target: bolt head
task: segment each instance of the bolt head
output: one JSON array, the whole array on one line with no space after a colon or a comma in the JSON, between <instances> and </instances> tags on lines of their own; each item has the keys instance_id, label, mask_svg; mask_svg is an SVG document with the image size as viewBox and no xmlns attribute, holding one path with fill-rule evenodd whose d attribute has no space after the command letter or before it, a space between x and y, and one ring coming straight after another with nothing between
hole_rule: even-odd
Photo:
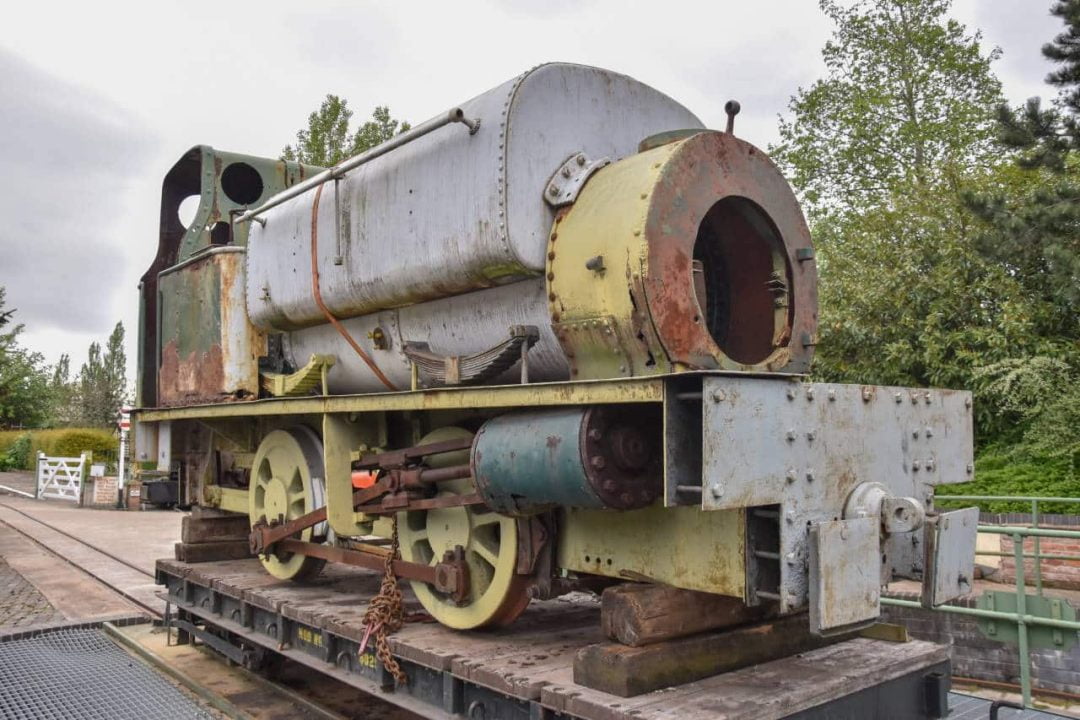
<instances>
[{"instance_id":1,"label":"bolt head","mask_svg":"<svg viewBox=\"0 0 1080 720\"><path fill-rule=\"evenodd\" d=\"M789 469L786 474L786 479L788 483L794 482L797 478L797 472L793 469Z\"/></svg>"},{"instance_id":2,"label":"bolt head","mask_svg":"<svg viewBox=\"0 0 1080 720\"><path fill-rule=\"evenodd\" d=\"M559 193L558 187L554 185L550 185L548 189L548 194L553 197L557 197Z\"/></svg>"},{"instance_id":3,"label":"bolt head","mask_svg":"<svg viewBox=\"0 0 1080 720\"><path fill-rule=\"evenodd\" d=\"M586 162L586 159L584 155L580 154L576 157L576 161L579 166L584 166Z\"/></svg>"},{"instance_id":4,"label":"bolt head","mask_svg":"<svg viewBox=\"0 0 1080 720\"><path fill-rule=\"evenodd\" d=\"M722 497L723 493L723 489L721 485L717 484L713 484L710 488L710 493L713 498L718 499Z\"/></svg>"},{"instance_id":5,"label":"bolt head","mask_svg":"<svg viewBox=\"0 0 1080 720\"><path fill-rule=\"evenodd\" d=\"M870 401L872 397L872 391L868 388L864 388L862 391L862 399L866 402Z\"/></svg>"},{"instance_id":6,"label":"bolt head","mask_svg":"<svg viewBox=\"0 0 1080 720\"><path fill-rule=\"evenodd\" d=\"M796 394L794 388L788 388L787 393L786 392L788 400L792 400L795 398Z\"/></svg>"},{"instance_id":7,"label":"bolt head","mask_svg":"<svg viewBox=\"0 0 1080 720\"><path fill-rule=\"evenodd\" d=\"M814 391L813 387L807 387L806 390L806 399L812 401L814 398Z\"/></svg>"},{"instance_id":8,"label":"bolt head","mask_svg":"<svg viewBox=\"0 0 1080 720\"><path fill-rule=\"evenodd\" d=\"M794 429L789 429L786 433L786 437L787 441L792 442L796 439L796 433Z\"/></svg>"},{"instance_id":9,"label":"bolt head","mask_svg":"<svg viewBox=\"0 0 1080 720\"><path fill-rule=\"evenodd\" d=\"M806 480L809 482L813 482L815 479L815 475L813 471L814 470L808 470L806 473Z\"/></svg>"},{"instance_id":10,"label":"bolt head","mask_svg":"<svg viewBox=\"0 0 1080 720\"><path fill-rule=\"evenodd\" d=\"M806 437L809 442L813 442L814 441L816 437L815 432L811 431L806 433Z\"/></svg>"},{"instance_id":11,"label":"bolt head","mask_svg":"<svg viewBox=\"0 0 1080 720\"><path fill-rule=\"evenodd\" d=\"M716 389L712 394L713 401L717 403L722 402L726 399L726 393L721 389Z\"/></svg>"},{"instance_id":12,"label":"bolt head","mask_svg":"<svg viewBox=\"0 0 1080 720\"><path fill-rule=\"evenodd\" d=\"M599 469L603 469L606 465L606 461L604 457L600 455L595 455L590 458L590 463L593 468Z\"/></svg>"},{"instance_id":13,"label":"bolt head","mask_svg":"<svg viewBox=\"0 0 1080 720\"><path fill-rule=\"evenodd\" d=\"M836 395L835 391L830 389L827 394L828 400L833 403L836 399Z\"/></svg>"}]
</instances>

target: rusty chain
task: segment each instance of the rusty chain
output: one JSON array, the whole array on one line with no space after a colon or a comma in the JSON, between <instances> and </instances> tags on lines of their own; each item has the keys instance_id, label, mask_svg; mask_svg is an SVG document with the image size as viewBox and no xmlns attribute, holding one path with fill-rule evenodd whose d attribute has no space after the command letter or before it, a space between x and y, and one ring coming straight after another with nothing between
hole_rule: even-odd
<instances>
[{"instance_id":1,"label":"rusty chain","mask_svg":"<svg viewBox=\"0 0 1080 720\"><path fill-rule=\"evenodd\" d=\"M398 684L407 684L407 677L390 650L388 636L402 627L404 623L404 613L403 598L392 566L399 552L398 521L396 513L392 518L392 532L390 550L385 559L384 573L379 592L371 601L363 617L363 621L375 639L376 656Z\"/></svg>"}]
</instances>

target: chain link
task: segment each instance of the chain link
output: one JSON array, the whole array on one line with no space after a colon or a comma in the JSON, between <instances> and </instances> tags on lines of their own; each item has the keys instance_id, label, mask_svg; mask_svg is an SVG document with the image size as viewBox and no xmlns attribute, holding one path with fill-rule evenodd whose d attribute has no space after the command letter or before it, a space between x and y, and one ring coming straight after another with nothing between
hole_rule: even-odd
<instances>
[{"instance_id":1,"label":"chain link","mask_svg":"<svg viewBox=\"0 0 1080 720\"><path fill-rule=\"evenodd\" d=\"M403 598L392 566L399 553L398 524L397 513L392 518L392 532L390 550L385 559L384 573L379 592L371 601L363 617L363 621L368 628L373 628L372 633L375 639L376 656L399 685L407 684L407 676L389 649L388 636L402 627L404 623Z\"/></svg>"}]
</instances>

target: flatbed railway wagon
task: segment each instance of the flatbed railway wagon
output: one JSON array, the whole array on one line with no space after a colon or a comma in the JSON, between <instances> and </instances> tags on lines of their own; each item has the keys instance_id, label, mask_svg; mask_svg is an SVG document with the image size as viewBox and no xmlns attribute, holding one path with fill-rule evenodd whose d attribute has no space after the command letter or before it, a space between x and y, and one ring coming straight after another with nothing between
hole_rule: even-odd
<instances>
[{"instance_id":1,"label":"flatbed railway wagon","mask_svg":"<svg viewBox=\"0 0 1080 720\"><path fill-rule=\"evenodd\" d=\"M401 704L439 700L429 712L618 717L632 704L674 685L720 713L719 696L740 697L742 717L939 717L949 669L941 649L913 642L882 651L882 641L859 637L878 620L880 587L893 578L922 579L924 605L939 604L971 590L976 511L935 511L933 487L972 478L972 398L964 391L815 383L807 379L817 338L817 268L809 231L790 186L764 152L734 135L737 103L729 103L726 131L710 130L672 98L626 76L584 65L550 64L535 68L328 170L195 146L164 177L158 254L142 280L135 440L138 470L146 478L177 472L185 500L195 505L176 559L158 564L184 638L195 634L237 654L258 649L316 655L327 667L388 687ZM543 638L563 640L540 664L554 676L515 694L472 666L531 651ZM177 212L189 196L198 207L186 224ZM835 669L833 683L807 670ZM526 664L514 676L544 676ZM754 678L772 678L747 695Z\"/></svg>"}]
</instances>

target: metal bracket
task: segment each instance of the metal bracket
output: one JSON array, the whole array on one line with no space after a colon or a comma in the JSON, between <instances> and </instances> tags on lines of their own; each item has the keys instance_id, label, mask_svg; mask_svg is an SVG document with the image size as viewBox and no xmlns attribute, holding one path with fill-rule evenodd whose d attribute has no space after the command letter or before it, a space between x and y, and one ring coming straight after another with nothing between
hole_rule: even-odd
<instances>
[{"instance_id":1,"label":"metal bracket","mask_svg":"<svg viewBox=\"0 0 1080 720\"><path fill-rule=\"evenodd\" d=\"M932 518L928 518L925 527L925 546L924 573L921 602L924 607L934 607L971 592L973 588L974 567L979 509L974 507L944 513Z\"/></svg>"},{"instance_id":2,"label":"metal bracket","mask_svg":"<svg viewBox=\"0 0 1080 720\"><path fill-rule=\"evenodd\" d=\"M810 526L809 600L810 630L816 635L828 635L865 627L876 621L880 613L879 559L879 521L876 516L815 523Z\"/></svg>"},{"instance_id":3,"label":"metal bracket","mask_svg":"<svg viewBox=\"0 0 1080 720\"><path fill-rule=\"evenodd\" d=\"M544 194L544 199L551 207L556 208L572 204L576 199L581 189L593 173L612 162L608 157L591 160L583 153L576 153L567 159L553 175L547 185Z\"/></svg>"},{"instance_id":4,"label":"metal bracket","mask_svg":"<svg viewBox=\"0 0 1080 720\"><path fill-rule=\"evenodd\" d=\"M1078 633L1028 622L1027 631L1029 649L1047 649L1070 652L1078 643ZM1026 594L1024 601L1026 615L1075 623L1077 612L1065 599ZM980 617L976 621L982 634L992 640L1012 645L1019 644L1019 628L1014 619L1000 619ZM976 606L979 610L984 610L1015 615L1018 611L1017 595L1014 590L1004 591L986 591L978 598Z\"/></svg>"}]
</instances>

